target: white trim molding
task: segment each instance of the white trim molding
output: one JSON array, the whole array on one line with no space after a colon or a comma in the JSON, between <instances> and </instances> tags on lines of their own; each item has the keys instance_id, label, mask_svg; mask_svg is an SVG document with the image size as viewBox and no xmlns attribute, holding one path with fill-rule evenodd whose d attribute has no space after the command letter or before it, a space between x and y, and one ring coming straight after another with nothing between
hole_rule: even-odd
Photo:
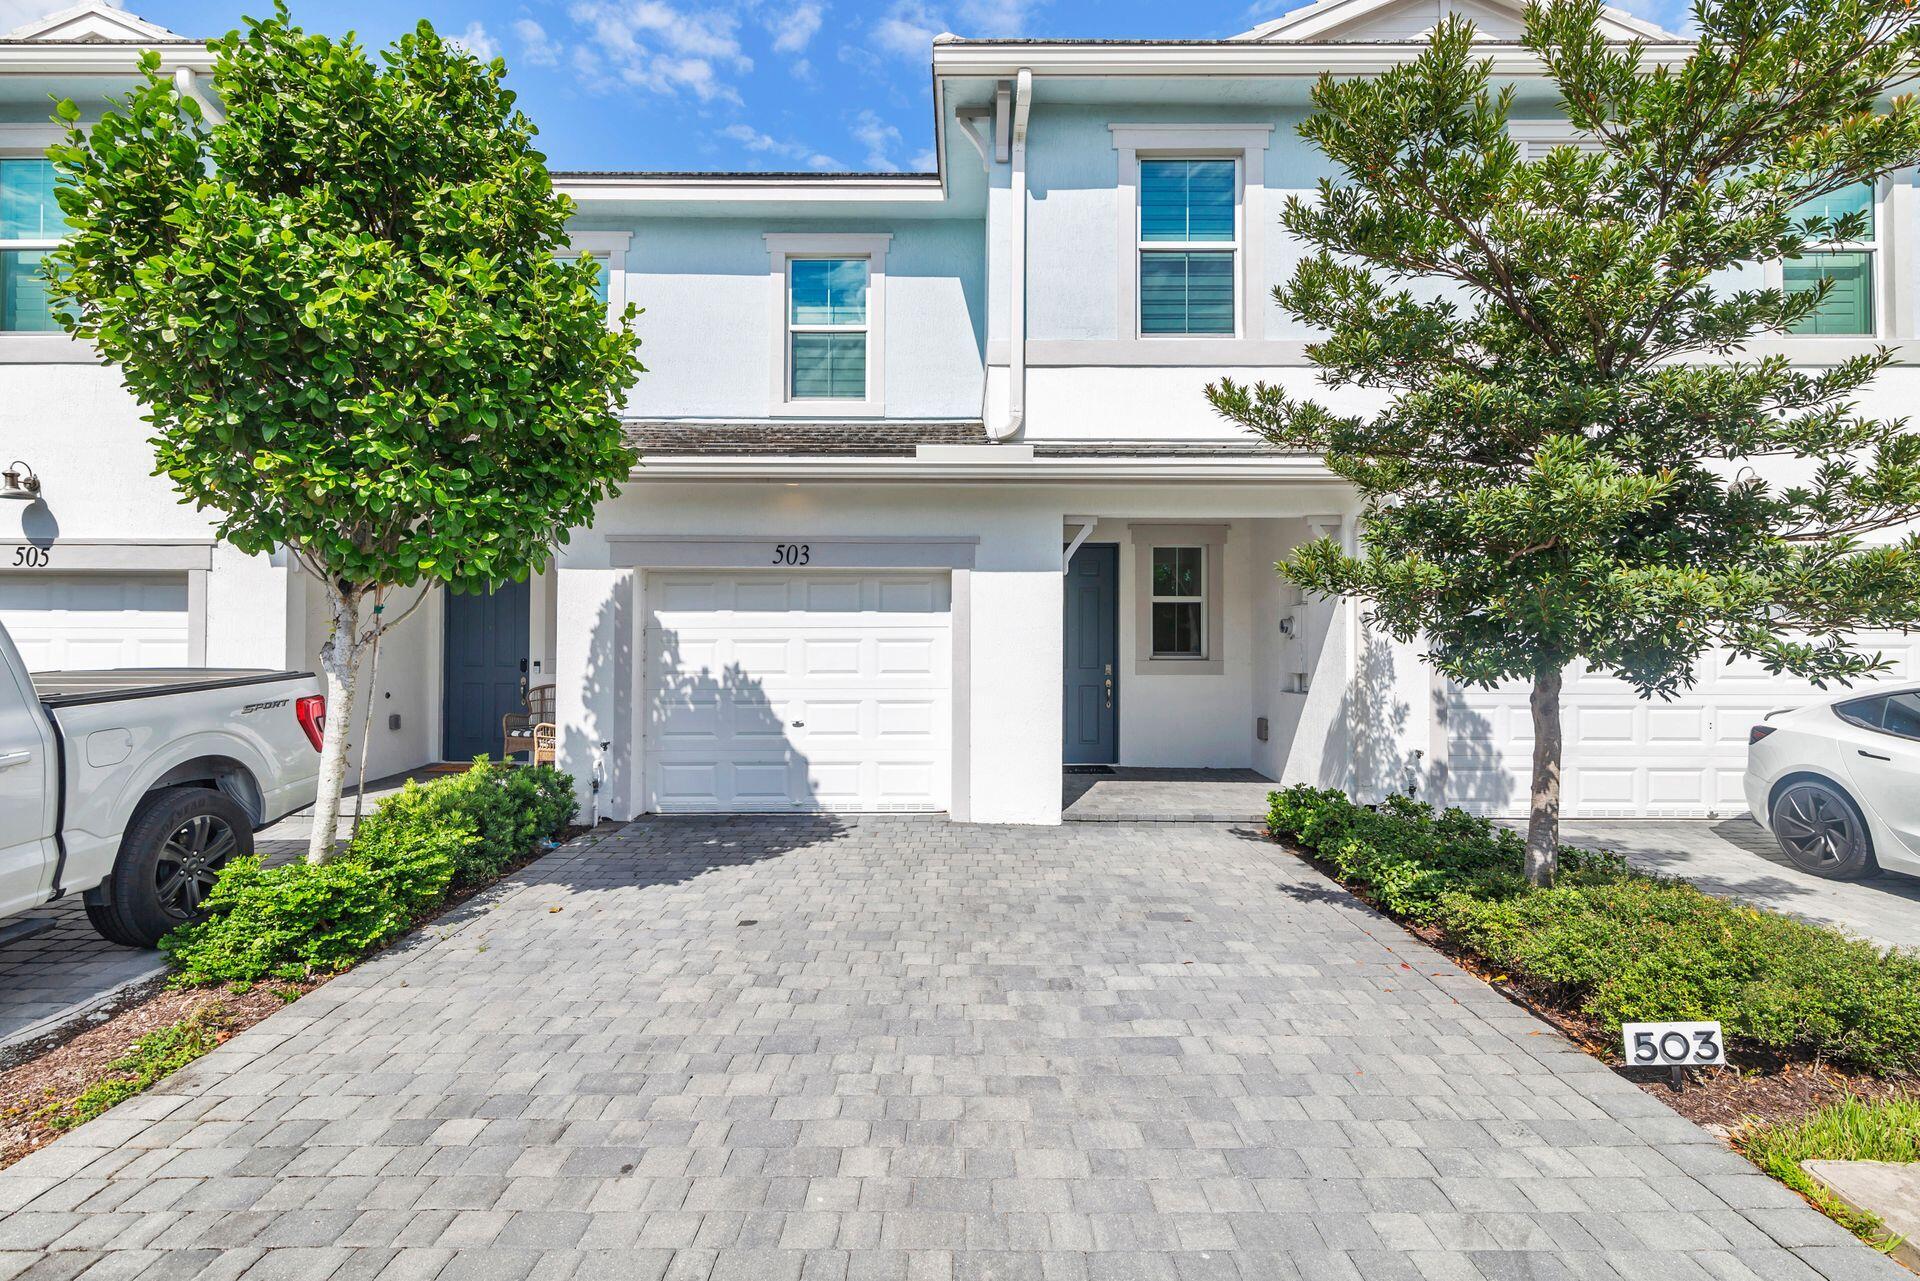
<instances>
[{"instance_id":1,"label":"white trim molding","mask_svg":"<svg viewBox=\"0 0 1920 1281\"><path fill-rule=\"evenodd\" d=\"M765 233L763 237L769 254L769 290L772 339L769 415L776 418L879 417L885 416L886 330L886 259L891 233ZM789 266L793 260L824 257L863 258L868 262L866 396L860 400L812 399L794 400L790 394L788 311Z\"/></svg>"},{"instance_id":2,"label":"white trim molding","mask_svg":"<svg viewBox=\"0 0 1920 1281\"><path fill-rule=\"evenodd\" d=\"M1114 231L1118 267L1115 280L1115 322L1120 344L1140 351L1175 350L1185 343L1204 342L1216 347L1223 342L1258 341L1265 337L1264 313L1268 298L1264 267L1266 216L1264 161L1274 127L1270 124L1136 124L1110 123L1111 144L1117 153L1117 180L1114 205ZM1141 156L1236 159L1236 335L1142 336L1139 331L1139 166Z\"/></svg>"},{"instance_id":3,"label":"white trim molding","mask_svg":"<svg viewBox=\"0 0 1920 1281\"><path fill-rule=\"evenodd\" d=\"M833 569L972 569L979 541L977 536L931 537L812 536L802 527L780 536L690 535L609 535L606 540L610 564L616 568L765 570L769 572Z\"/></svg>"}]
</instances>

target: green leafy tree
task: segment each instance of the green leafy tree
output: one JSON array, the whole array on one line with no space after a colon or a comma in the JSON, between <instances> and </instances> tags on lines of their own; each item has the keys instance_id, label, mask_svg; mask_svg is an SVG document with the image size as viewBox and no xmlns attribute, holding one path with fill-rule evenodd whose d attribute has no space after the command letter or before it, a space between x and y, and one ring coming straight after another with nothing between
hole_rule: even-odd
<instances>
[{"instance_id":1,"label":"green leafy tree","mask_svg":"<svg viewBox=\"0 0 1920 1281\"><path fill-rule=\"evenodd\" d=\"M321 655L329 698L310 862L324 862L332 851L361 659L413 606L389 616L384 603L396 591L415 605L436 584L468 591L527 576L628 477L633 462L617 414L641 368L629 310L610 327L591 260L563 261L572 202L554 191L531 124L502 85L503 62L481 63L423 23L373 60L356 41L303 33L281 7L212 43L214 110L180 89L145 55L143 82L84 132L71 102L59 105L68 140L52 150L71 236L51 257L51 286L67 327L118 367L152 427L157 466L194 505L217 514L219 536L249 554L282 551L323 585L332 616Z\"/></svg>"},{"instance_id":2,"label":"green leafy tree","mask_svg":"<svg viewBox=\"0 0 1920 1281\"><path fill-rule=\"evenodd\" d=\"M1373 623L1403 642L1423 638L1432 663L1465 684L1529 680L1535 737L1527 864L1533 882L1551 880L1559 842L1562 669L1580 660L1650 696L1673 696L1716 645L1823 684L1866 676L1884 665L1849 642L1856 629L1910 625L1920 616L1920 538L1892 532L1920 514L1920 439L1904 423L1860 416L1851 401L1890 361L1880 350L1817 371L1744 350L1752 339L1798 329L1826 300L1832 281L1801 290L1732 288L1727 272L1861 235L1866 215L1825 199L1920 159L1920 114L1889 89L1913 74L1920 33L1906 0L1703 0L1692 9L1699 37L1681 56L1601 38L1599 0L1529 4L1523 41L1557 89L1565 116L1591 143L1527 159L1508 131L1514 89L1496 86L1467 21L1445 20L1415 59L1374 79L1321 79L1302 131L1338 168L1313 199L1289 199L1281 223L1314 251L1274 295L1286 312L1326 333L1308 352L1324 384L1387 395L1379 413L1345 414L1278 387L1220 382L1207 390L1216 410L1283 445L1317 452L1362 495L1366 538L1358 557L1323 539L1301 546L1279 570L1309 591L1366 600Z\"/></svg>"}]
</instances>

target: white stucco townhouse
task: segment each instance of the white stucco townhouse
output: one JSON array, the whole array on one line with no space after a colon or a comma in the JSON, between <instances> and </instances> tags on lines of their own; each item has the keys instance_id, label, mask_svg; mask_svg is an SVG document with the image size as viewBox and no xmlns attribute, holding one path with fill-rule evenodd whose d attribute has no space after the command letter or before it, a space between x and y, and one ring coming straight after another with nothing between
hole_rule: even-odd
<instances>
[{"instance_id":1,"label":"white stucco townhouse","mask_svg":"<svg viewBox=\"0 0 1920 1281\"><path fill-rule=\"evenodd\" d=\"M648 372L627 405L642 464L543 576L484 597L435 597L388 643L373 696L372 767L382 773L498 749L498 722L527 684L556 686L562 765L602 784L600 812L926 810L976 822L1058 822L1063 764L1234 767L1374 792L1417 779L1422 792L1498 812L1523 806L1528 730L1524 693L1460 691L1365 626L1352 603L1304 601L1270 571L1292 544L1322 532L1355 539L1353 495L1313 458L1276 453L1211 415L1200 389L1222 373L1311 386L1303 332L1269 298L1303 251L1277 227L1277 202L1320 177L1325 161L1295 134L1317 74L1375 72L1403 58L1437 15L1431 0L1322 0L1228 41L937 41L932 50L937 174L560 173L558 183L580 203L575 249L602 260L610 308L637 301ZM0 463L19 458L40 478L40 501L0 505L1 616L36 667L163 663L311 666L321 636L318 594L283 559L233 553L154 476L137 412L113 372L52 328L28 268L60 232L44 161L50 91L92 106L127 86L136 50L153 46L189 80L210 63L203 48L94 0L0 40ZM1569 814L1726 814L1743 807L1738 780L1753 714L1801 691L1748 665L1707 662L1688 696L1662 705L1590 676L1569 683ZM1809 332L1765 344L1811 366L1887 341L1901 353L1865 408L1897 413L1920 396L1913 173L1857 193L1873 212L1873 238L1787 268L1789 286L1825 270L1844 282ZM1506 0L1449 0L1479 21L1498 71L1518 85L1516 134L1536 145L1569 139ZM1613 30L1677 55L1668 35L1617 13ZM1920 676L1920 643L1887 636L1901 673Z\"/></svg>"}]
</instances>

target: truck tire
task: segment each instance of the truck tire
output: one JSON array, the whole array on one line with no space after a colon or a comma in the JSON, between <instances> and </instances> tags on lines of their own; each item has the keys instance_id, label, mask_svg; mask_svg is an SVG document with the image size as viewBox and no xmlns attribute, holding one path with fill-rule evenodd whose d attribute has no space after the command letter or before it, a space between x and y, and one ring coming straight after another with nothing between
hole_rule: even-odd
<instances>
[{"instance_id":1,"label":"truck tire","mask_svg":"<svg viewBox=\"0 0 1920 1281\"><path fill-rule=\"evenodd\" d=\"M143 801L125 831L112 873L97 890L87 892L86 908L89 921L103 937L123 946L151 948L170 930L194 918L228 860L254 853L253 826L245 810L225 794L209 788L182 787L160 790Z\"/></svg>"}]
</instances>

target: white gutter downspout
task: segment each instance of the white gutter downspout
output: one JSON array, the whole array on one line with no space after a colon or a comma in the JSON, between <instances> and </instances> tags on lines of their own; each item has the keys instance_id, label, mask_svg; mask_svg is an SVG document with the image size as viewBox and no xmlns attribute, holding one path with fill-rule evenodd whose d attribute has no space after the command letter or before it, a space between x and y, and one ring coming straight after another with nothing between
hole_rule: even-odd
<instances>
[{"instance_id":1,"label":"white gutter downspout","mask_svg":"<svg viewBox=\"0 0 1920 1281\"><path fill-rule=\"evenodd\" d=\"M197 84L195 71L191 67L182 66L175 69L174 86L180 96L194 100L202 109L205 119L211 124L217 125L224 122L224 113L209 100L200 90Z\"/></svg>"},{"instance_id":2,"label":"white gutter downspout","mask_svg":"<svg viewBox=\"0 0 1920 1281\"><path fill-rule=\"evenodd\" d=\"M1026 228L1028 185L1026 165L1027 135L1032 92L1032 72L1024 67L1018 73L1014 94L1010 165L1010 186L1013 210L1009 231L1010 301L1008 415L1006 421L992 431L995 441L1008 442L1022 430L1025 414L1026 348Z\"/></svg>"}]
</instances>

